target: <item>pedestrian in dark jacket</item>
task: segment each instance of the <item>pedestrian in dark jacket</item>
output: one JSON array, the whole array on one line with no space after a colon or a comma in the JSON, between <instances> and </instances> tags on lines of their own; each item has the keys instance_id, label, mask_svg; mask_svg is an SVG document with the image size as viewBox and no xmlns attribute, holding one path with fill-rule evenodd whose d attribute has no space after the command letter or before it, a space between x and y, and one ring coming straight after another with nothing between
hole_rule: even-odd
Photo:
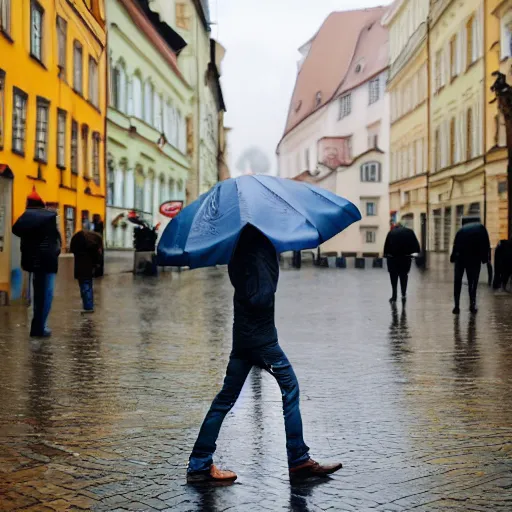
<instances>
[{"instance_id":1,"label":"pedestrian in dark jacket","mask_svg":"<svg viewBox=\"0 0 512 512\"><path fill-rule=\"evenodd\" d=\"M83 306L83 313L94 313L93 278L95 274L95 268L101 263L102 249L102 239L100 235L95 232L84 229L76 233L71 239L70 250L74 255L74 277L78 280Z\"/></svg>"},{"instance_id":2,"label":"pedestrian in dark jacket","mask_svg":"<svg viewBox=\"0 0 512 512\"><path fill-rule=\"evenodd\" d=\"M450 261L455 264L454 279L454 305L453 314L460 314L460 298L464 273L467 275L470 301L470 310L474 315L477 311L476 302L478 283L481 269L481 265L489 263L490 253L490 242L488 233L485 227L479 222L475 222L474 218L469 217L462 220L462 226L456 235Z\"/></svg>"},{"instance_id":3,"label":"pedestrian in dark jacket","mask_svg":"<svg viewBox=\"0 0 512 512\"><path fill-rule=\"evenodd\" d=\"M400 281L402 296L402 302L405 304L406 300L408 281L408 275L411 269L412 255L420 253L420 246L417 238L413 230L400 225L395 225L388 234L385 242L384 251L384 255L387 259L387 265L392 287L392 296L390 300L392 304L396 303L398 290L398 281Z\"/></svg>"},{"instance_id":4,"label":"pedestrian in dark jacket","mask_svg":"<svg viewBox=\"0 0 512 512\"><path fill-rule=\"evenodd\" d=\"M506 239L499 242L495 250L495 262L493 288L496 289L503 288L501 289L506 290L509 281L512 274L512 240L506 240Z\"/></svg>"},{"instance_id":5,"label":"pedestrian in dark jacket","mask_svg":"<svg viewBox=\"0 0 512 512\"><path fill-rule=\"evenodd\" d=\"M275 325L275 296L279 275L278 255L272 243L254 227L248 226L243 231L228 268L231 282L235 290L234 298L233 346L227 369L223 388L214 400L204 420L189 460L187 479L189 483L209 481L218 482L228 482L236 480L236 474L230 471L221 471L213 465L213 457L216 447L216 441L224 418L234 405L247 377L253 366L257 366L269 372L277 380L282 392L289 469L291 478L326 475L341 469L341 464L322 466L310 458L308 446L304 443L302 422L299 404L299 385L292 367L278 343L278 337Z\"/></svg>"},{"instance_id":6,"label":"pedestrian in dark jacket","mask_svg":"<svg viewBox=\"0 0 512 512\"><path fill-rule=\"evenodd\" d=\"M13 234L21 239L21 263L23 270L32 274L33 282L33 317L30 334L34 337L49 337L52 331L47 326L47 320L50 312L53 299L56 275L58 271L58 259L61 249L61 238L58 230L56 213L45 209L45 203L37 193L34 186L32 193L27 197L26 210L15 223L12 229Z\"/></svg>"},{"instance_id":7,"label":"pedestrian in dark jacket","mask_svg":"<svg viewBox=\"0 0 512 512\"><path fill-rule=\"evenodd\" d=\"M103 249L104 227L104 222L99 214L93 214L93 231L102 237L102 247ZM98 264L95 268L94 277L102 277L104 274L104 253L102 249L100 260Z\"/></svg>"}]
</instances>

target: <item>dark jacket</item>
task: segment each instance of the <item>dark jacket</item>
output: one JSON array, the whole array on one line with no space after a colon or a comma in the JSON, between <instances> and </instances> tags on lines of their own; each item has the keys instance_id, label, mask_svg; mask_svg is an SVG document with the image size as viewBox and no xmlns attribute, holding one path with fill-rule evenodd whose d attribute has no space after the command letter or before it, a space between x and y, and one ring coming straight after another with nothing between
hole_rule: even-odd
<instances>
[{"instance_id":1,"label":"dark jacket","mask_svg":"<svg viewBox=\"0 0 512 512\"><path fill-rule=\"evenodd\" d=\"M392 229L388 234L385 242L384 251L384 255L387 259L388 271L392 273L396 273L400 274L409 272L411 268L411 254L420 253L421 249L417 238L413 230L404 226L400 226Z\"/></svg>"},{"instance_id":2,"label":"dark jacket","mask_svg":"<svg viewBox=\"0 0 512 512\"><path fill-rule=\"evenodd\" d=\"M24 271L31 272L57 273L58 269L58 259L61 249L61 237L57 227L57 217L55 212L47 210L43 208L27 208L14 225L12 229L12 233L21 239L21 264Z\"/></svg>"},{"instance_id":3,"label":"dark jacket","mask_svg":"<svg viewBox=\"0 0 512 512\"><path fill-rule=\"evenodd\" d=\"M96 266L101 263L102 245L102 239L100 235L91 231L79 231L72 237L70 247L70 252L74 254L74 278L80 280L92 279L94 275Z\"/></svg>"},{"instance_id":4,"label":"dark jacket","mask_svg":"<svg viewBox=\"0 0 512 512\"><path fill-rule=\"evenodd\" d=\"M277 341L277 331L275 325L275 296L279 275L279 265L277 253L272 243L260 232L251 226L247 226L242 233L237 246L228 267L230 279L235 290L234 301L233 344L235 348L256 348Z\"/></svg>"},{"instance_id":5,"label":"dark jacket","mask_svg":"<svg viewBox=\"0 0 512 512\"><path fill-rule=\"evenodd\" d=\"M457 262L467 264L488 263L490 259L490 242L488 233L484 225L476 222L466 224L457 232L454 243L453 249L450 260L453 263Z\"/></svg>"}]
</instances>

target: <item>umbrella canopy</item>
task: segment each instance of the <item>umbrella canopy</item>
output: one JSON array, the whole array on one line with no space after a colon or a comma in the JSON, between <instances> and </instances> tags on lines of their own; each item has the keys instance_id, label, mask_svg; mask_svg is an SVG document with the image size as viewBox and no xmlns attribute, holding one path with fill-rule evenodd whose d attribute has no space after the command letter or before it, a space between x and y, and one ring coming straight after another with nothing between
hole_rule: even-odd
<instances>
[{"instance_id":1,"label":"umbrella canopy","mask_svg":"<svg viewBox=\"0 0 512 512\"><path fill-rule=\"evenodd\" d=\"M416 253L420 253L420 246L416 236L413 230L404 226L400 226L392 229L387 236L384 249L384 255L396 257L405 256L409 256Z\"/></svg>"},{"instance_id":2,"label":"umbrella canopy","mask_svg":"<svg viewBox=\"0 0 512 512\"><path fill-rule=\"evenodd\" d=\"M309 184L270 176L252 175L227 180L220 183L183 210L166 228L159 243L157 254L159 264L163 266L185 266L196 268L229 263L241 231L248 223L260 230L274 245L278 253L288 251L314 248L336 235L361 218L360 212L355 205L345 199L327 191Z\"/></svg>"}]
</instances>

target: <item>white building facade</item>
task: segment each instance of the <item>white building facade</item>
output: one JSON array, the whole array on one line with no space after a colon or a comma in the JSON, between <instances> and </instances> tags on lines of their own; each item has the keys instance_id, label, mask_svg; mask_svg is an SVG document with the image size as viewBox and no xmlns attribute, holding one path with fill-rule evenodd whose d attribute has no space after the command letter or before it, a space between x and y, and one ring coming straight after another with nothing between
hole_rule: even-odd
<instances>
[{"instance_id":1,"label":"white building facade","mask_svg":"<svg viewBox=\"0 0 512 512\"><path fill-rule=\"evenodd\" d=\"M328 52L315 52L315 46L323 30L343 31L345 23L359 21L359 28L354 38L354 47L345 67L340 72L337 86L323 105L309 113L284 134L277 151L280 176L316 184L352 201L361 210L362 220L322 246L322 251L343 254L372 255L381 254L389 227L389 158L390 112L389 97L386 91L387 69L387 32L379 23L383 9L372 9L365 12L370 14L357 20L347 18L353 13L340 13L334 26L329 27L327 21L312 41L303 47L304 55L300 75L305 70L309 59L325 59L326 65L332 57ZM312 84L309 89L317 92L312 102L322 103L322 95L330 92ZM307 99L294 97L290 109L301 110Z\"/></svg>"}]
</instances>

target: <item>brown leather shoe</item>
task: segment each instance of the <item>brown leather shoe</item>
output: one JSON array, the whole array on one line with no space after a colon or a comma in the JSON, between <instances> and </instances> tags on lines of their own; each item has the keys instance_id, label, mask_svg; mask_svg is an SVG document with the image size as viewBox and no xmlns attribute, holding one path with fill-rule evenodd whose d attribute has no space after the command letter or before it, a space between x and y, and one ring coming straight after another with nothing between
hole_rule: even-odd
<instances>
[{"instance_id":1,"label":"brown leather shoe","mask_svg":"<svg viewBox=\"0 0 512 512\"><path fill-rule=\"evenodd\" d=\"M326 465L322 465L312 459L310 459L302 465L289 469L290 478L295 479L304 479L312 477L323 477L327 476L336 472L342 468L342 464L341 463Z\"/></svg>"},{"instance_id":2,"label":"brown leather shoe","mask_svg":"<svg viewBox=\"0 0 512 512\"><path fill-rule=\"evenodd\" d=\"M234 472L230 471L225 471L218 469L215 465L211 465L210 469L206 471L187 473L187 483L207 483L226 484L230 484L237 480L237 476Z\"/></svg>"}]
</instances>

